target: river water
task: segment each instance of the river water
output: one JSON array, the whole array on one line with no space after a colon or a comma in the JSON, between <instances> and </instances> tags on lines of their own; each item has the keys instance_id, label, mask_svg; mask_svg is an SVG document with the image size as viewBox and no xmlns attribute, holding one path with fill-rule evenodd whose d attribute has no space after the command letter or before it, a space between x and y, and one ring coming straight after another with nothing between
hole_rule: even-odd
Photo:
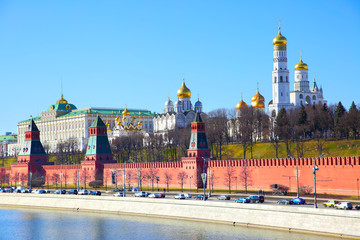
<instances>
[{"instance_id":1,"label":"river water","mask_svg":"<svg viewBox=\"0 0 360 240\"><path fill-rule=\"evenodd\" d=\"M308 234L302 234L271 230L244 227L210 223L169 219L150 217L143 217L123 215L117 215L98 213L82 213L62 211L19 209L12 209L0 208L0 239L9 240L14 239L29 240L48 239L60 240L67 239L75 240L80 239L121 239L144 240L171 239L178 240L183 239L196 240L243 239L286 239L327 240L332 238Z\"/></svg>"}]
</instances>

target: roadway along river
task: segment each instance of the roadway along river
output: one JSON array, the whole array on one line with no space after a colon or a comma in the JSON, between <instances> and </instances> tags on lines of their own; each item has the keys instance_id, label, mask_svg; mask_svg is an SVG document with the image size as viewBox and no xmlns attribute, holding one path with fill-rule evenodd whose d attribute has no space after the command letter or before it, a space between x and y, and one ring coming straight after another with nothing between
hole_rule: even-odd
<instances>
[{"instance_id":1,"label":"roadway along river","mask_svg":"<svg viewBox=\"0 0 360 240\"><path fill-rule=\"evenodd\" d=\"M325 236L320 236L308 234L291 233L287 232L254 228L249 228L236 226L199 222L178 220L147 217L142 217L122 215L81 213L44 210L18 209L13 208L9 209L4 208L0 208L0 239L32 239L36 240L41 239L70 239L74 240L81 239L132 239L136 240L159 239L194 239L198 240L209 239L213 240L224 239L290 239L323 240L338 239Z\"/></svg>"}]
</instances>

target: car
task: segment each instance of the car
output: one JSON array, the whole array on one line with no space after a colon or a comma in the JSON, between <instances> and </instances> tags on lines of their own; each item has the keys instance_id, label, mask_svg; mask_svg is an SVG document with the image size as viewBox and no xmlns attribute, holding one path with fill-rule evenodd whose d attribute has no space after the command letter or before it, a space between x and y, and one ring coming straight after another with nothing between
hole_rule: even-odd
<instances>
[{"instance_id":1,"label":"car","mask_svg":"<svg viewBox=\"0 0 360 240\"><path fill-rule=\"evenodd\" d=\"M250 203L263 203L264 201L264 196L253 195L248 197L250 201Z\"/></svg>"},{"instance_id":2,"label":"car","mask_svg":"<svg viewBox=\"0 0 360 240\"><path fill-rule=\"evenodd\" d=\"M205 200L209 199L208 198L208 196L206 195L201 194L194 197L195 200L204 200L204 196L205 196Z\"/></svg>"},{"instance_id":3,"label":"car","mask_svg":"<svg viewBox=\"0 0 360 240\"><path fill-rule=\"evenodd\" d=\"M123 197L124 196L123 192L116 192L116 193L112 195L115 197Z\"/></svg>"},{"instance_id":4,"label":"car","mask_svg":"<svg viewBox=\"0 0 360 240\"><path fill-rule=\"evenodd\" d=\"M186 198L192 198L192 195L190 193L186 193L184 194Z\"/></svg>"},{"instance_id":5,"label":"car","mask_svg":"<svg viewBox=\"0 0 360 240\"><path fill-rule=\"evenodd\" d=\"M140 191L138 192L137 192L133 195L136 197L146 197L150 194L147 192Z\"/></svg>"},{"instance_id":6,"label":"car","mask_svg":"<svg viewBox=\"0 0 360 240\"><path fill-rule=\"evenodd\" d=\"M217 199L220 200L229 200L232 198L230 196L226 195L220 195L220 197L219 195Z\"/></svg>"},{"instance_id":7,"label":"car","mask_svg":"<svg viewBox=\"0 0 360 240\"><path fill-rule=\"evenodd\" d=\"M304 199L299 197L300 198L295 198L291 199L292 203L295 204L300 205L301 204L305 204L306 202Z\"/></svg>"},{"instance_id":8,"label":"car","mask_svg":"<svg viewBox=\"0 0 360 240\"><path fill-rule=\"evenodd\" d=\"M66 190L57 190L53 193L58 194L66 194ZM36 190L39 191L41 190Z\"/></svg>"},{"instance_id":9,"label":"car","mask_svg":"<svg viewBox=\"0 0 360 240\"><path fill-rule=\"evenodd\" d=\"M356 210L360 210L360 205L356 205L355 208Z\"/></svg>"},{"instance_id":10,"label":"car","mask_svg":"<svg viewBox=\"0 0 360 240\"><path fill-rule=\"evenodd\" d=\"M250 199L248 198L243 197L243 198L236 199L235 202L238 203L250 203Z\"/></svg>"},{"instance_id":11,"label":"car","mask_svg":"<svg viewBox=\"0 0 360 240\"><path fill-rule=\"evenodd\" d=\"M30 193L28 189L24 189L23 191L22 189L22 193Z\"/></svg>"},{"instance_id":12,"label":"car","mask_svg":"<svg viewBox=\"0 0 360 240\"><path fill-rule=\"evenodd\" d=\"M340 202L336 204L335 203L334 208L338 209L349 210L350 210L354 207L352 205L350 202Z\"/></svg>"},{"instance_id":13,"label":"car","mask_svg":"<svg viewBox=\"0 0 360 240\"><path fill-rule=\"evenodd\" d=\"M46 191L42 189L40 191L39 189L37 193L40 194L46 194Z\"/></svg>"},{"instance_id":14,"label":"car","mask_svg":"<svg viewBox=\"0 0 360 240\"><path fill-rule=\"evenodd\" d=\"M154 193L152 193L147 196L150 198L156 198L156 194Z\"/></svg>"},{"instance_id":15,"label":"car","mask_svg":"<svg viewBox=\"0 0 360 240\"><path fill-rule=\"evenodd\" d=\"M87 190L80 190L78 193L78 195L89 195L89 191Z\"/></svg>"},{"instance_id":16,"label":"car","mask_svg":"<svg viewBox=\"0 0 360 240\"><path fill-rule=\"evenodd\" d=\"M335 205L339 203L339 201L333 200L328 200L327 202L323 203L324 207L334 207Z\"/></svg>"},{"instance_id":17,"label":"car","mask_svg":"<svg viewBox=\"0 0 360 240\"><path fill-rule=\"evenodd\" d=\"M150 198L165 198L165 194L161 193L153 193L148 196Z\"/></svg>"},{"instance_id":18,"label":"car","mask_svg":"<svg viewBox=\"0 0 360 240\"><path fill-rule=\"evenodd\" d=\"M100 196L101 196L101 191L91 191L89 195Z\"/></svg>"},{"instance_id":19,"label":"car","mask_svg":"<svg viewBox=\"0 0 360 240\"><path fill-rule=\"evenodd\" d=\"M49 194L50 192L50 190L45 190L44 189L45 193Z\"/></svg>"},{"instance_id":20,"label":"car","mask_svg":"<svg viewBox=\"0 0 360 240\"><path fill-rule=\"evenodd\" d=\"M277 200L277 204L282 205L280 204L286 205L290 205L294 203L290 200L288 199L282 199L278 201Z\"/></svg>"},{"instance_id":21,"label":"car","mask_svg":"<svg viewBox=\"0 0 360 240\"><path fill-rule=\"evenodd\" d=\"M186 199L186 198L185 194L178 194L173 198L178 199Z\"/></svg>"},{"instance_id":22,"label":"car","mask_svg":"<svg viewBox=\"0 0 360 240\"><path fill-rule=\"evenodd\" d=\"M78 193L79 192L75 189L71 190L70 191L69 189L68 194L73 195L77 195Z\"/></svg>"}]
</instances>

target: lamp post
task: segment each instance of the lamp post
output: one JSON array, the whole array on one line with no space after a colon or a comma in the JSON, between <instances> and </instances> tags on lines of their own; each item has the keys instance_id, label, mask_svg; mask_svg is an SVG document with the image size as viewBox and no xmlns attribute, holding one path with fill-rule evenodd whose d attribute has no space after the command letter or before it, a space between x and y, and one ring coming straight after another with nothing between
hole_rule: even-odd
<instances>
[{"instance_id":1,"label":"lamp post","mask_svg":"<svg viewBox=\"0 0 360 240\"><path fill-rule=\"evenodd\" d=\"M359 178L357 178L357 196L358 194L357 198L359 201Z\"/></svg>"},{"instance_id":2,"label":"lamp post","mask_svg":"<svg viewBox=\"0 0 360 240\"><path fill-rule=\"evenodd\" d=\"M192 176L188 177L190 178L190 185L189 183L190 192L191 194L191 180Z\"/></svg>"},{"instance_id":3,"label":"lamp post","mask_svg":"<svg viewBox=\"0 0 360 240\"><path fill-rule=\"evenodd\" d=\"M61 163L61 168L60 177L61 187L60 192L60 196L62 193L62 174L63 176L62 171L62 165Z\"/></svg>"},{"instance_id":4,"label":"lamp post","mask_svg":"<svg viewBox=\"0 0 360 240\"><path fill-rule=\"evenodd\" d=\"M237 191L237 176L235 176L236 188L236 193Z\"/></svg>"},{"instance_id":5,"label":"lamp post","mask_svg":"<svg viewBox=\"0 0 360 240\"><path fill-rule=\"evenodd\" d=\"M314 173L314 208L318 208L317 206L317 202L316 187L316 171L320 170L319 169L319 168L316 164L316 157L314 160L313 175ZM320 155L319 158L323 157L326 154L324 153Z\"/></svg>"},{"instance_id":6,"label":"lamp post","mask_svg":"<svg viewBox=\"0 0 360 240\"><path fill-rule=\"evenodd\" d=\"M126 193L124 192L126 192L125 187L126 189L126 182L125 184L126 176L125 174L127 173L125 171L126 163L124 158L123 166L124 170L123 168L123 197L126 197Z\"/></svg>"},{"instance_id":7,"label":"lamp post","mask_svg":"<svg viewBox=\"0 0 360 240\"><path fill-rule=\"evenodd\" d=\"M204 156L203 158L203 173L201 175L203 183L203 189L204 191L203 196L203 200L206 201L206 195L205 197L206 192L205 194L206 186L206 177L205 168L206 160Z\"/></svg>"}]
</instances>

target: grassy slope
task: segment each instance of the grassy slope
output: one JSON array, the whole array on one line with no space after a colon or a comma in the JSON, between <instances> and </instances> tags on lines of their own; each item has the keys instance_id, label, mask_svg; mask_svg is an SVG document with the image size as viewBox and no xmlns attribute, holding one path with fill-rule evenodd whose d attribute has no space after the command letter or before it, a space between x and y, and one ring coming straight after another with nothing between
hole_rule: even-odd
<instances>
[{"instance_id":1,"label":"grassy slope","mask_svg":"<svg viewBox=\"0 0 360 240\"><path fill-rule=\"evenodd\" d=\"M330 141L331 140L324 142L323 151L327 157L334 156L360 156L360 140L346 140ZM275 158L275 149L271 143L258 143L253 146L253 158ZM238 144L230 144L224 146L223 159L236 159L243 158L243 150L242 145ZM316 141L309 141L304 143L304 157L313 157L321 155L318 150ZM286 147L284 143L280 143L279 153L279 157L283 158L287 157L286 152ZM293 156L296 157L297 156L296 145L295 143L291 143L291 151ZM248 149L247 154L247 158L251 158L250 152Z\"/></svg>"}]
</instances>

